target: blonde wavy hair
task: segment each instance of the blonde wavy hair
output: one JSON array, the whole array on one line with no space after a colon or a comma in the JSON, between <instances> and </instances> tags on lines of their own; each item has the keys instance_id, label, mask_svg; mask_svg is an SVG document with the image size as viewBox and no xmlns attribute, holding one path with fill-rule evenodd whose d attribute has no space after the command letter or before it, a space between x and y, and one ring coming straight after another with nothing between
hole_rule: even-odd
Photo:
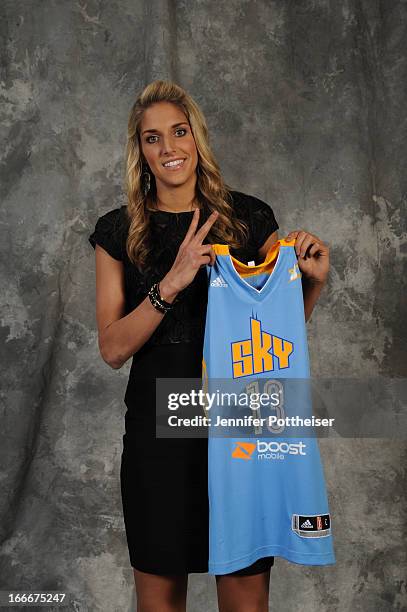
<instances>
[{"instance_id":1,"label":"blonde wavy hair","mask_svg":"<svg viewBox=\"0 0 407 612\"><path fill-rule=\"evenodd\" d=\"M215 209L220 213L205 240L206 243L226 243L233 248L238 248L247 242L248 230L247 225L242 221L233 217L232 199L229 191L233 189L223 181L219 167L210 148L208 130L204 116L195 101L178 85L170 81L156 80L147 85L137 98L131 110L128 122L128 130L126 150L126 186L128 203L127 208L129 227L126 249L129 258L140 270L146 263L148 255L152 247L149 243L149 221L151 213L148 209L154 208L156 193L155 177L150 171L150 190L144 195L142 176L145 170L140 140L141 123L144 111L152 105L162 101L173 103L183 111L189 123L196 145L198 157L196 191L195 195L200 209L206 206L211 214Z\"/></svg>"}]
</instances>

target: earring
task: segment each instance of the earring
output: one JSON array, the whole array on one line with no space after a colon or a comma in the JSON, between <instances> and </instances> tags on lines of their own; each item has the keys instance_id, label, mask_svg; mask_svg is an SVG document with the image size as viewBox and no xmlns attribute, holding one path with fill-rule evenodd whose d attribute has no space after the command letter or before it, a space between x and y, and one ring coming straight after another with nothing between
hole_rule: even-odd
<instances>
[{"instance_id":1,"label":"earring","mask_svg":"<svg viewBox=\"0 0 407 612\"><path fill-rule=\"evenodd\" d=\"M151 186L151 178L150 174L146 169L142 174L143 190L144 196L146 196Z\"/></svg>"}]
</instances>

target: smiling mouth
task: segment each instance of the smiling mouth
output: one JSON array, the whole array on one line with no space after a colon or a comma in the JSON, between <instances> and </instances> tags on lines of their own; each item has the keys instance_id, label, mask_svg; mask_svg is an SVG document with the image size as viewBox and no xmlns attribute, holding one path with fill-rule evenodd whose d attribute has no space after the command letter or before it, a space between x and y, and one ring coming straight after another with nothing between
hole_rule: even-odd
<instances>
[{"instance_id":1,"label":"smiling mouth","mask_svg":"<svg viewBox=\"0 0 407 612\"><path fill-rule=\"evenodd\" d=\"M168 170L173 171L175 171L183 167L185 160L183 159L181 160L177 160L173 162L169 162L169 164L167 165L163 164L163 167Z\"/></svg>"}]
</instances>

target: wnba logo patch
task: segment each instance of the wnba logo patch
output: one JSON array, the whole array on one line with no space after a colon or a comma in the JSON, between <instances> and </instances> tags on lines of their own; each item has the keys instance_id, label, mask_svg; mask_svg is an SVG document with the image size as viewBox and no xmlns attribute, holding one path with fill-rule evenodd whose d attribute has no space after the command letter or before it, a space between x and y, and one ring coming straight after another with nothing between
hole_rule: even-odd
<instances>
[{"instance_id":1,"label":"wnba logo patch","mask_svg":"<svg viewBox=\"0 0 407 612\"><path fill-rule=\"evenodd\" d=\"M290 275L289 282L299 279L302 275L299 269L298 263L296 262L292 268L288 268L288 271Z\"/></svg>"}]
</instances>

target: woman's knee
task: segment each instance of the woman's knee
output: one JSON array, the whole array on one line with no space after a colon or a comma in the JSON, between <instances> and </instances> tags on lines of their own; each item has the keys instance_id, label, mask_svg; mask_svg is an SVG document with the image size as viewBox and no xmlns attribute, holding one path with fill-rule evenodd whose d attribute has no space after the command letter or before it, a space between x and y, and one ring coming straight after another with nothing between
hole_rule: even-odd
<instances>
[{"instance_id":1,"label":"woman's knee","mask_svg":"<svg viewBox=\"0 0 407 612\"><path fill-rule=\"evenodd\" d=\"M133 568L135 582L137 602L137 612L157 612L157 610L164 612L185 612L186 608L186 604L188 577L188 574L176 575L159 575L147 573Z\"/></svg>"},{"instance_id":2,"label":"woman's knee","mask_svg":"<svg viewBox=\"0 0 407 612\"><path fill-rule=\"evenodd\" d=\"M225 575L221 576L217 576L217 587L219 612L268 612L270 570L259 574L248 576L231 576Z\"/></svg>"}]
</instances>

